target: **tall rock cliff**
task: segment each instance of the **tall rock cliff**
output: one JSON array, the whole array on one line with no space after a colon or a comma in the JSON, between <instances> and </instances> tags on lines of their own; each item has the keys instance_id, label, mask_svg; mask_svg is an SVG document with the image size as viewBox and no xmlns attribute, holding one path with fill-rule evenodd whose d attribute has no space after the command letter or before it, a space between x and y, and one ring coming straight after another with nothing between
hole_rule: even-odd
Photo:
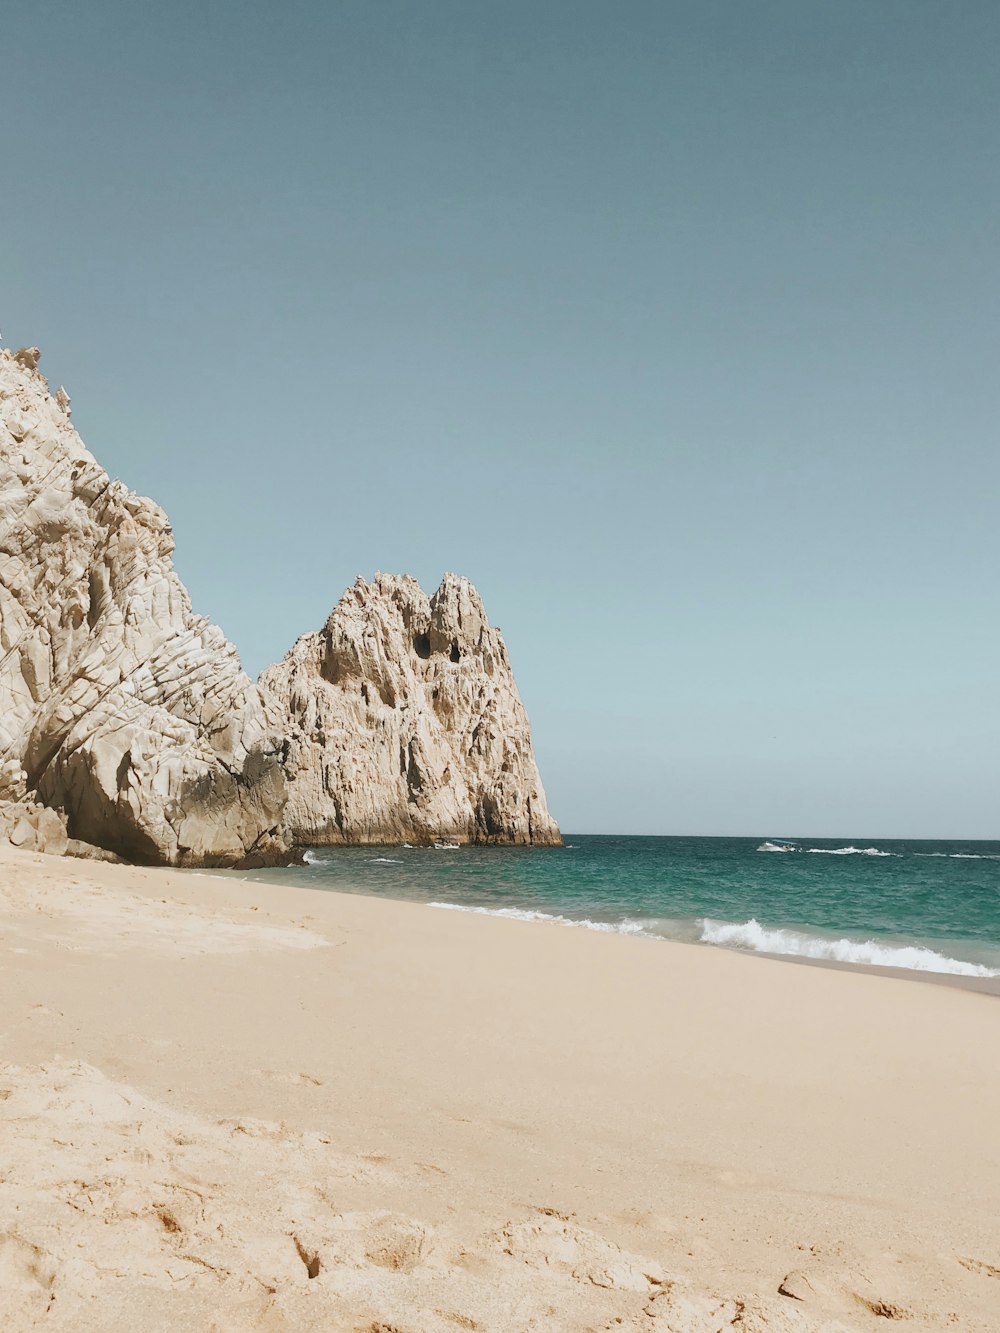
<instances>
[{"instance_id":1,"label":"tall rock cliff","mask_svg":"<svg viewBox=\"0 0 1000 1333\"><path fill-rule=\"evenodd\" d=\"M468 581L449 575L430 601L411 578L382 576L351 588L320 633L307 635L254 686L220 629L195 613L171 563L174 540L163 510L110 478L85 448L69 419L69 399L61 388L53 398L37 367L38 349L0 350L0 799L23 834L39 803L63 814L70 836L138 861L230 865L286 860L293 844L448 837L464 841L559 842L558 829L547 812L525 717L499 631L489 627L479 597Z\"/></svg>"},{"instance_id":2,"label":"tall rock cliff","mask_svg":"<svg viewBox=\"0 0 1000 1333\"><path fill-rule=\"evenodd\" d=\"M259 684L291 722L285 765L289 794L284 823L292 840L317 843L372 842L440 837L472 842L560 843L559 831L548 811L533 753L527 716L517 692L501 632L489 625L479 595L468 580L448 573L431 599L411 577L378 574L372 584L359 579L336 606L322 630L301 637L283 661L265 670Z\"/></svg>"},{"instance_id":3,"label":"tall rock cliff","mask_svg":"<svg viewBox=\"0 0 1000 1333\"><path fill-rule=\"evenodd\" d=\"M61 389L54 399L37 368L37 348L0 352L0 796L15 800L27 793L65 813L71 835L145 862L236 864L270 859L285 852L279 829L287 790L280 763L281 735L269 723L259 693L241 669L237 654L218 628L193 613L188 595L172 568L173 537L160 507L112 480L87 451L69 419L69 400Z\"/></svg>"}]
</instances>

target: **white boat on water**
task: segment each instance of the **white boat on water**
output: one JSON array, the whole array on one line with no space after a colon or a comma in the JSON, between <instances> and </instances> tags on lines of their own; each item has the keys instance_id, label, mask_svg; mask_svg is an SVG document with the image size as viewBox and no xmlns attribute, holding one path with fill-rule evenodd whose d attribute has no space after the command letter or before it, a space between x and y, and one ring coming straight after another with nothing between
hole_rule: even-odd
<instances>
[{"instance_id":1,"label":"white boat on water","mask_svg":"<svg viewBox=\"0 0 1000 1333\"><path fill-rule=\"evenodd\" d=\"M433 847L437 850L458 850L460 846L457 842L435 842Z\"/></svg>"},{"instance_id":2,"label":"white boat on water","mask_svg":"<svg viewBox=\"0 0 1000 1333\"><path fill-rule=\"evenodd\" d=\"M784 840L766 840L755 849L760 852L798 852L800 849L796 843Z\"/></svg>"}]
</instances>

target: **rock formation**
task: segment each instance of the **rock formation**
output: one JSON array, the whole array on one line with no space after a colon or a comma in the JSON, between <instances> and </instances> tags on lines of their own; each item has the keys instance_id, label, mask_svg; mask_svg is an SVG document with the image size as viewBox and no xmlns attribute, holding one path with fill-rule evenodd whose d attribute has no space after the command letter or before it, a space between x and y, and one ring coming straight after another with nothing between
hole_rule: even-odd
<instances>
[{"instance_id":1,"label":"rock formation","mask_svg":"<svg viewBox=\"0 0 1000 1333\"><path fill-rule=\"evenodd\" d=\"M5 837L14 846L29 851L38 851L53 855L63 855L71 850L64 820L56 811L23 799L16 802L0 801L0 836Z\"/></svg>"},{"instance_id":2,"label":"rock formation","mask_svg":"<svg viewBox=\"0 0 1000 1333\"><path fill-rule=\"evenodd\" d=\"M87 451L70 422L65 392L53 399L37 367L38 349L0 353L0 796L16 800L26 794L65 813L70 836L114 850L136 861L236 865L285 854L279 828L285 797L280 736L269 726L262 699L219 629L195 613L171 563L173 540L168 520L159 507L112 480Z\"/></svg>"},{"instance_id":3,"label":"rock formation","mask_svg":"<svg viewBox=\"0 0 1000 1333\"><path fill-rule=\"evenodd\" d=\"M61 388L53 398L39 369L37 347L0 352L0 798L17 816L6 822L25 846L60 846L63 832L36 815L39 804L58 812L72 848L92 843L135 861L242 866L286 859L294 843L446 838L464 841L559 842L558 829L547 812L525 717L499 631L490 627L469 581L448 575L430 600L410 578L382 576L351 588L319 633L306 635L254 686L221 631L194 611L172 567L173 536L164 512L107 475L85 448L69 419L69 397Z\"/></svg>"},{"instance_id":4,"label":"rock formation","mask_svg":"<svg viewBox=\"0 0 1000 1333\"><path fill-rule=\"evenodd\" d=\"M275 711L290 720L285 765L289 794L283 823L292 841L332 844L446 838L464 842L559 843L559 830L548 812L531 744L530 731L499 630L489 625L479 595L468 580L448 573L430 600L413 578L378 574L371 584L359 578L333 611L322 630L302 636L284 659L261 674L260 687L275 700Z\"/></svg>"}]
</instances>

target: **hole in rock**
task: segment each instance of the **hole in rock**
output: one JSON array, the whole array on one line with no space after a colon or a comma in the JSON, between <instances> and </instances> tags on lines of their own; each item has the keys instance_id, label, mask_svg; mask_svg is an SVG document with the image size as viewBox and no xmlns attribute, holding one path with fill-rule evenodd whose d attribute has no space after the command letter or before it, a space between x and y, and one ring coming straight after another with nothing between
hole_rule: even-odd
<instances>
[{"instance_id":1,"label":"hole in rock","mask_svg":"<svg viewBox=\"0 0 1000 1333\"><path fill-rule=\"evenodd\" d=\"M461 653L456 641L453 641L450 653L450 660L454 663L458 663L461 657Z\"/></svg>"},{"instance_id":2,"label":"hole in rock","mask_svg":"<svg viewBox=\"0 0 1000 1333\"><path fill-rule=\"evenodd\" d=\"M431 650L429 636L425 633L418 633L414 638L413 642L414 650L419 658L426 659L430 657Z\"/></svg>"}]
</instances>

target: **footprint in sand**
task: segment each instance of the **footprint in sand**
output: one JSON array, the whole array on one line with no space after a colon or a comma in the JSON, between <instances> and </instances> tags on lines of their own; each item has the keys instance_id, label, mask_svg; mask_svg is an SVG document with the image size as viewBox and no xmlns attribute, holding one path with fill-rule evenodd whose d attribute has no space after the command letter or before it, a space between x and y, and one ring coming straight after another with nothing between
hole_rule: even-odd
<instances>
[{"instance_id":1,"label":"footprint in sand","mask_svg":"<svg viewBox=\"0 0 1000 1333\"><path fill-rule=\"evenodd\" d=\"M977 1260L972 1258L959 1258L958 1263L964 1268L970 1272L991 1278L1000 1279L1000 1268L994 1266L984 1261Z\"/></svg>"},{"instance_id":2,"label":"footprint in sand","mask_svg":"<svg viewBox=\"0 0 1000 1333\"><path fill-rule=\"evenodd\" d=\"M599 1287L648 1294L667 1281L656 1261L627 1253L614 1243L587 1229L577 1226L555 1210L546 1210L540 1218L506 1225L497 1238L499 1247L504 1254L533 1268L542 1269Z\"/></svg>"},{"instance_id":3,"label":"footprint in sand","mask_svg":"<svg viewBox=\"0 0 1000 1333\"><path fill-rule=\"evenodd\" d=\"M157 1205L154 1209L155 1214L164 1230L169 1234L177 1234L183 1232L183 1227L171 1209L165 1205Z\"/></svg>"},{"instance_id":4,"label":"footprint in sand","mask_svg":"<svg viewBox=\"0 0 1000 1333\"><path fill-rule=\"evenodd\" d=\"M260 1070L261 1076L277 1081L299 1085L306 1085L319 1087L323 1086L323 1080L304 1072L292 1072L270 1071Z\"/></svg>"},{"instance_id":5,"label":"footprint in sand","mask_svg":"<svg viewBox=\"0 0 1000 1333\"><path fill-rule=\"evenodd\" d=\"M903 1320L911 1317L910 1311L896 1304L878 1299L872 1300L856 1292L856 1300L873 1315L880 1318Z\"/></svg>"},{"instance_id":6,"label":"footprint in sand","mask_svg":"<svg viewBox=\"0 0 1000 1333\"><path fill-rule=\"evenodd\" d=\"M792 1301L799 1302L825 1314L850 1314L860 1306L877 1318L904 1320L912 1317L912 1312L895 1302L864 1294L838 1282L833 1284L818 1272L806 1272L802 1270L793 1270L785 1276L777 1288L778 1294Z\"/></svg>"},{"instance_id":7,"label":"footprint in sand","mask_svg":"<svg viewBox=\"0 0 1000 1333\"><path fill-rule=\"evenodd\" d=\"M413 1271L423 1259L429 1240L428 1231L423 1226L405 1219L389 1217L376 1219L366 1237L365 1257L373 1264L392 1271L408 1273Z\"/></svg>"},{"instance_id":8,"label":"footprint in sand","mask_svg":"<svg viewBox=\"0 0 1000 1333\"><path fill-rule=\"evenodd\" d=\"M53 1299L53 1289L57 1274L56 1262L39 1247L12 1232L0 1234L0 1290L8 1296L17 1293L26 1306L47 1310Z\"/></svg>"},{"instance_id":9,"label":"footprint in sand","mask_svg":"<svg viewBox=\"0 0 1000 1333\"><path fill-rule=\"evenodd\" d=\"M340 1215L333 1224L332 1248L339 1262L346 1262L360 1268L372 1265L395 1272L410 1273L426 1260L433 1242L433 1229L414 1219L395 1214L376 1212L357 1212Z\"/></svg>"}]
</instances>

